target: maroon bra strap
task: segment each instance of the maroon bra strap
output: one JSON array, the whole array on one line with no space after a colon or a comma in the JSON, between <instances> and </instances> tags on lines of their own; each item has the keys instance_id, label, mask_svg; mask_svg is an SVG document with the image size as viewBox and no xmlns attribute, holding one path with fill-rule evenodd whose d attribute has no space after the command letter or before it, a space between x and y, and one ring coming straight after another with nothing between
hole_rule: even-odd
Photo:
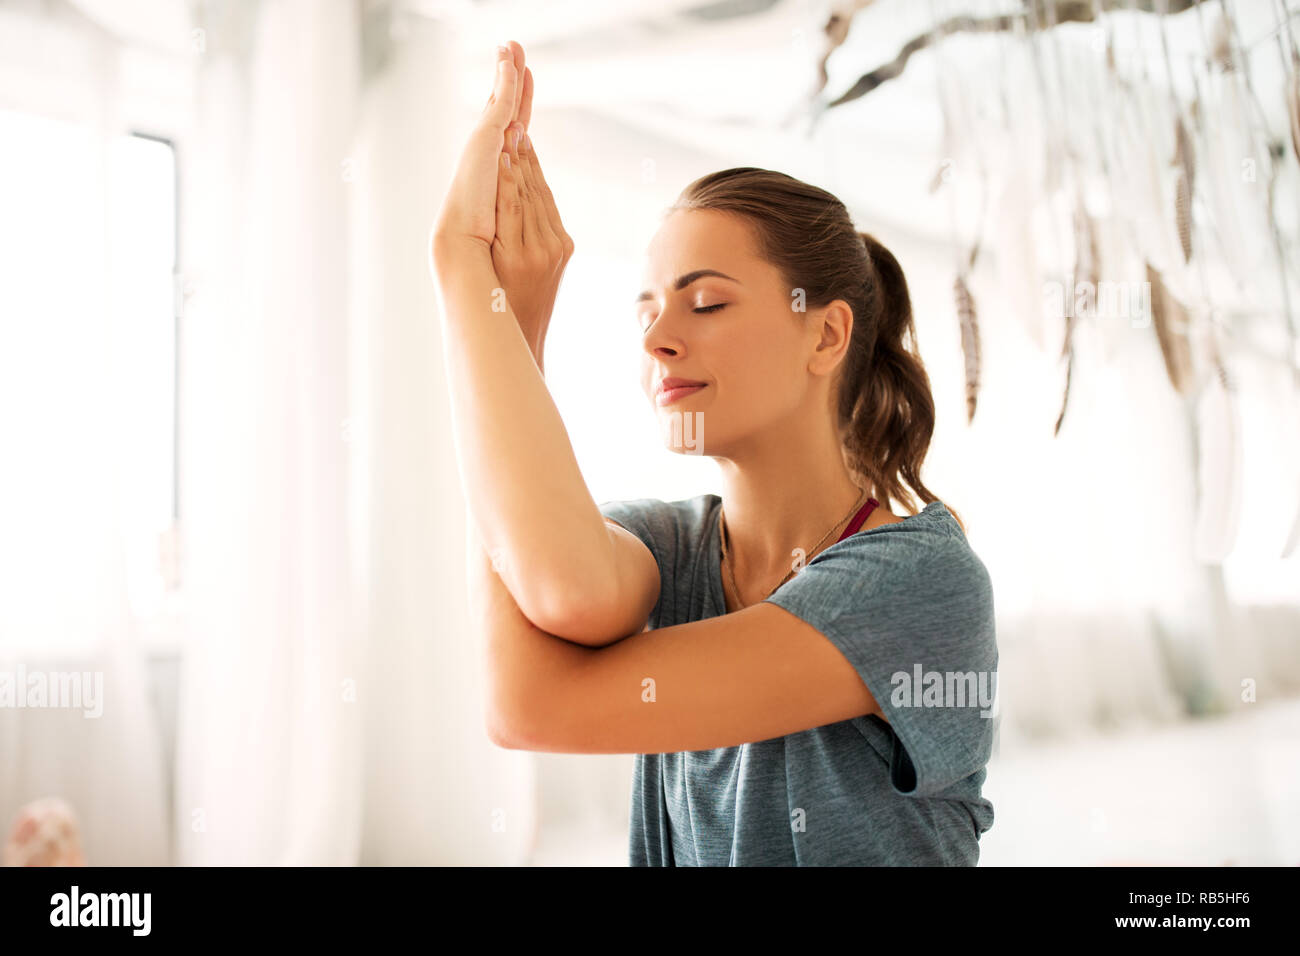
<instances>
[{"instance_id":1,"label":"maroon bra strap","mask_svg":"<svg viewBox=\"0 0 1300 956\"><path fill-rule=\"evenodd\" d=\"M868 499L852 520L838 539L837 543L857 532L870 514L879 503L874 497Z\"/></svg>"}]
</instances>

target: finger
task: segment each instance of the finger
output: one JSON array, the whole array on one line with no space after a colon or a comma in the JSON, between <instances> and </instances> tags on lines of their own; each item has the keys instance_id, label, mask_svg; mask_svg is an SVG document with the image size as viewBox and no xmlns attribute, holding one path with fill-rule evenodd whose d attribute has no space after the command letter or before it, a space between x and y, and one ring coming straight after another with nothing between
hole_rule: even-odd
<instances>
[{"instance_id":1,"label":"finger","mask_svg":"<svg viewBox=\"0 0 1300 956\"><path fill-rule=\"evenodd\" d=\"M531 193L535 195L544 212L551 232L558 238L566 236L553 195L546 181L530 135L524 139L524 153Z\"/></svg>"},{"instance_id":2,"label":"finger","mask_svg":"<svg viewBox=\"0 0 1300 956\"><path fill-rule=\"evenodd\" d=\"M544 209L538 205L537 197L529 181L527 173L527 155L522 146L523 131L518 122L514 122L506 131L506 146L511 159L511 165L516 174L516 181L524 217L523 228L523 239L525 246L541 245L544 238L540 228L546 221Z\"/></svg>"},{"instance_id":3,"label":"finger","mask_svg":"<svg viewBox=\"0 0 1300 956\"><path fill-rule=\"evenodd\" d=\"M518 148L518 143L522 133L517 122L512 122L505 132L504 150L509 156L516 187L521 202L526 208L530 200L528 185L521 168L521 161Z\"/></svg>"},{"instance_id":4,"label":"finger","mask_svg":"<svg viewBox=\"0 0 1300 956\"><path fill-rule=\"evenodd\" d=\"M554 243L558 237L553 231L545 200L535 177L532 151L528 147L529 138L524 134L517 139L515 152L512 156L512 162L517 161L519 176L523 183L525 212L525 243L534 242L548 245Z\"/></svg>"},{"instance_id":5,"label":"finger","mask_svg":"<svg viewBox=\"0 0 1300 956\"><path fill-rule=\"evenodd\" d=\"M513 118L520 91L519 75L515 68L513 56L507 48L504 53L500 47L497 52L495 77L493 91L485 108L481 122L500 133L504 131Z\"/></svg>"},{"instance_id":6,"label":"finger","mask_svg":"<svg viewBox=\"0 0 1300 956\"><path fill-rule=\"evenodd\" d=\"M497 220L496 237L506 248L515 249L522 245L523 235L523 212L517 187L517 172L508 153L503 151L498 158Z\"/></svg>"},{"instance_id":7,"label":"finger","mask_svg":"<svg viewBox=\"0 0 1300 956\"><path fill-rule=\"evenodd\" d=\"M520 104L516 118L521 124L523 129L526 133L530 124L533 99L534 79L530 68L525 67L522 74L523 78Z\"/></svg>"},{"instance_id":8,"label":"finger","mask_svg":"<svg viewBox=\"0 0 1300 956\"><path fill-rule=\"evenodd\" d=\"M511 115L513 121L518 119L522 100L523 88L526 67L525 56L522 46L517 41L509 40L506 44L510 50L517 77L519 81L516 88L513 109Z\"/></svg>"}]
</instances>

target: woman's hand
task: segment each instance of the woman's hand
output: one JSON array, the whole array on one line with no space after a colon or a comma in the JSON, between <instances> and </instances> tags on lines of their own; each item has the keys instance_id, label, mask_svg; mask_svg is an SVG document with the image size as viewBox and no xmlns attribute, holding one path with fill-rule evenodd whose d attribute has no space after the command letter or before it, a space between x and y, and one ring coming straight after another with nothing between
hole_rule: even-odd
<instances>
[{"instance_id":1,"label":"woman's hand","mask_svg":"<svg viewBox=\"0 0 1300 956\"><path fill-rule=\"evenodd\" d=\"M517 118L524 87L523 52L519 44L511 40L508 47L498 48L494 86L480 118L469 137L432 229L430 255L434 260L445 250L478 243L484 251L490 249L496 233L496 201L498 172L507 127Z\"/></svg>"},{"instance_id":2,"label":"woman's hand","mask_svg":"<svg viewBox=\"0 0 1300 956\"><path fill-rule=\"evenodd\" d=\"M522 46L510 40L508 46L498 49L496 84L463 152L431 234L431 272L439 256L454 256L468 245L488 250L505 295L540 370L543 366L544 341L561 278L575 245L565 230L531 144L520 142L530 123L533 94L532 72L525 67Z\"/></svg>"},{"instance_id":3,"label":"woman's hand","mask_svg":"<svg viewBox=\"0 0 1300 956\"><path fill-rule=\"evenodd\" d=\"M507 149L502 153L498 174L495 240L491 244L492 261L507 298L537 363L542 370L545 338L563 272L574 250L574 242L566 232L526 130L531 109L532 91L531 71L527 70L519 120L512 123L506 134Z\"/></svg>"}]
</instances>

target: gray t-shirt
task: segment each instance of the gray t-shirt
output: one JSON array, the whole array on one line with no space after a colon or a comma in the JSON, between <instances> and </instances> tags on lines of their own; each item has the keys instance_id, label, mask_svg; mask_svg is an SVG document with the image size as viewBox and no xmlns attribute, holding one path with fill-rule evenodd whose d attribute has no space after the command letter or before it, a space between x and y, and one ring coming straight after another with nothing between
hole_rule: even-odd
<instances>
[{"instance_id":1,"label":"gray t-shirt","mask_svg":"<svg viewBox=\"0 0 1300 956\"><path fill-rule=\"evenodd\" d=\"M980 794L994 738L997 653L992 590L988 573L951 513L938 501L899 522L857 532L816 554L796 576L767 598L812 625L834 643L854 666L890 722L871 714L767 740L721 749L636 755L630 817L630 865L976 865L979 835L993 826L993 806ZM661 573L661 593L649 619L655 629L724 615L718 530L720 496L708 494L671 502L648 498L601 503L600 511L640 538L654 555Z\"/></svg>"}]
</instances>

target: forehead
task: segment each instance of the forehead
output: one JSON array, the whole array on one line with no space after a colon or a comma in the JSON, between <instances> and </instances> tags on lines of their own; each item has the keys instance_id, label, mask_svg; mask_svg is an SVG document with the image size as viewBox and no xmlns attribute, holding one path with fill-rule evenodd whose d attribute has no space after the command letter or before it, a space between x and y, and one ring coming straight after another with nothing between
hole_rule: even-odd
<instances>
[{"instance_id":1,"label":"forehead","mask_svg":"<svg viewBox=\"0 0 1300 956\"><path fill-rule=\"evenodd\" d=\"M715 210L677 210L666 217L648 246L642 272L642 287L646 289L665 287L680 275L698 269L714 269L742 280L747 276L752 276L759 265L754 252L752 231L741 218Z\"/></svg>"}]
</instances>

